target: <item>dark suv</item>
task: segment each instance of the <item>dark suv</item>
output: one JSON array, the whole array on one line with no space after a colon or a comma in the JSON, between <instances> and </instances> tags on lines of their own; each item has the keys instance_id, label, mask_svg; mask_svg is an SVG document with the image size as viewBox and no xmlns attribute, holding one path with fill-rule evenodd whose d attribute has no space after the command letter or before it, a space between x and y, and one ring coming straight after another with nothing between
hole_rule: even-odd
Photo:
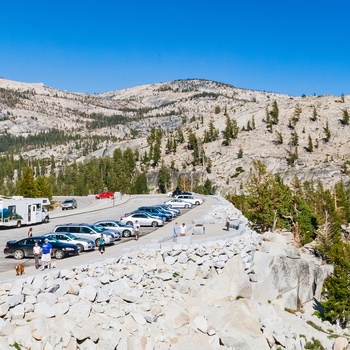
<instances>
[{"instance_id":1,"label":"dark suv","mask_svg":"<svg viewBox=\"0 0 350 350\"><path fill-rule=\"evenodd\" d=\"M63 201L61 206L62 208L62 210L75 209L77 208L77 203L75 199L73 198L71 199L67 199Z\"/></svg>"}]
</instances>

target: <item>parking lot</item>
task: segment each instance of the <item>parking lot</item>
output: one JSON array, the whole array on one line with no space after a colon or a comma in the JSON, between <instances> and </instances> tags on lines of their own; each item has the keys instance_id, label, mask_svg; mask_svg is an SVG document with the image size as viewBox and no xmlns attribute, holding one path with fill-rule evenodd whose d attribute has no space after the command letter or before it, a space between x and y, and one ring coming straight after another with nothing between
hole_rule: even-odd
<instances>
[{"instance_id":1,"label":"parking lot","mask_svg":"<svg viewBox=\"0 0 350 350\"><path fill-rule=\"evenodd\" d=\"M143 205L151 205L162 204L170 198L165 195L138 195L132 196L124 195L123 198L115 199L103 199L97 200L92 197L76 197L78 204L78 209L63 210L58 208L50 212L50 222L46 224L42 224L33 226L33 236L47 233L53 230L56 225L62 223L92 223L99 220L108 219L118 220L126 213L134 210ZM0 244L2 248L0 252L0 258L2 263L0 265L0 275L6 276L10 276L14 270L14 265L19 262L24 263L26 267L32 267L34 263L34 259L30 258L19 261L10 256L6 256L3 251L7 241L21 239L26 237L29 227L20 227L22 228L2 229L0 232ZM91 262L97 258L97 248L93 252L85 252L75 257L68 257L62 260L56 261L56 265L74 266L82 261L87 262ZM164 228L142 227L140 231L141 240L144 240L149 234L159 230L171 235L173 229L174 221L181 218L176 218L165 224ZM115 242L113 247L110 246L106 248L107 252L113 248L114 251L117 246L129 245L134 242L134 238L124 238ZM194 209L185 209L181 211L181 216ZM55 197L54 200L59 201L63 201L66 197Z\"/></svg>"}]
</instances>

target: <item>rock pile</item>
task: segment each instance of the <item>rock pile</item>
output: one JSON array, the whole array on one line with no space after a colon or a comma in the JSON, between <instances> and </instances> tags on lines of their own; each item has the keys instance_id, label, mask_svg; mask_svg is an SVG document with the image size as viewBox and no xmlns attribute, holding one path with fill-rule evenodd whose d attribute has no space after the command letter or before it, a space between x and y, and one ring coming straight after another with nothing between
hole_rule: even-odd
<instances>
[{"instance_id":1,"label":"rock pile","mask_svg":"<svg viewBox=\"0 0 350 350\"><path fill-rule=\"evenodd\" d=\"M13 349L12 345L16 344L22 349L38 350L45 349L99 349L185 349L304 349L306 342L314 338L320 340L326 349L331 349L334 341L329 339L327 332L341 332L329 324L320 326L325 328L325 334L306 323L306 316L300 312L288 313L281 307L281 300L292 307L295 277L290 279L293 264L286 261L301 261L299 257L275 256L264 249L263 237L247 229L241 236L188 246L176 244L165 246L160 249L144 249L126 254L122 256L71 269L53 270L46 274L33 276L2 284L0 288L0 349ZM306 262L306 266L298 270L303 280L302 289L299 294L303 302L312 300L315 295L314 285L322 283L318 267L313 263ZM255 257L259 255L271 256L272 263L254 271ZM310 315L315 323L320 324L317 318Z\"/></svg>"}]
</instances>

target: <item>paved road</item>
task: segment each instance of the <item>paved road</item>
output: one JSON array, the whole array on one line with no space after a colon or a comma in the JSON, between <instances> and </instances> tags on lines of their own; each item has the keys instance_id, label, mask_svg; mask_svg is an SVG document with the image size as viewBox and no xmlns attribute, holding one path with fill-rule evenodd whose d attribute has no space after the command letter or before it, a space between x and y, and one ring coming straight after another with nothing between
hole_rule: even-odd
<instances>
[{"instance_id":1,"label":"paved road","mask_svg":"<svg viewBox=\"0 0 350 350\"><path fill-rule=\"evenodd\" d=\"M62 211L60 208L50 212L50 223L33 226L34 235L38 235L49 232L53 229L56 224L74 222L83 222L92 223L99 220L106 219L119 219L127 212L134 210L139 206L147 204L151 205L155 204L162 203L170 198L165 195L139 195L131 196L126 195L122 198L112 200L108 199L98 200L92 197L75 197L78 202L78 209ZM167 223L165 226L155 230L146 228L141 228L141 239L137 242L134 240L127 240L123 239L117 242L112 246L106 248L106 252L103 258L115 256L136 245L148 244L158 242L163 238L169 237L172 232L173 223ZM55 261L58 267L70 267L91 262L102 258L97 250L92 252L85 252L77 256ZM198 217L208 211L212 204L217 201L213 197L207 197L205 203L186 212L177 220L180 222L185 222L191 224L194 217ZM14 266L18 261L3 254L3 249L0 250L0 281L14 277ZM0 230L0 247L5 247L6 241L13 239L15 240L23 238L27 235L28 227ZM25 259L26 274L35 274L41 272L34 269L34 261ZM62 200L66 197L55 197L54 200Z\"/></svg>"}]
</instances>

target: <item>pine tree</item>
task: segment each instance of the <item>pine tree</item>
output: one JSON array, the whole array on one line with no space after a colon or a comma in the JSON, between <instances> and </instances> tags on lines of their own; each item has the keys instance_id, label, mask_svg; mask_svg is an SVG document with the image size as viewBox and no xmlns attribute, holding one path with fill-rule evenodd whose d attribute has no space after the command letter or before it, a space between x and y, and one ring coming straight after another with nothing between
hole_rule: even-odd
<instances>
[{"instance_id":1,"label":"pine tree","mask_svg":"<svg viewBox=\"0 0 350 350\"><path fill-rule=\"evenodd\" d=\"M323 287L322 299L327 300L321 303L324 308L324 318L333 324L338 322L343 329L349 324L350 320L350 245L340 242L332 247L332 252L331 261L333 264L334 269L333 274L326 278Z\"/></svg>"},{"instance_id":2,"label":"pine tree","mask_svg":"<svg viewBox=\"0 0 350 350\"><path fill-rule=\"evenodd\" d=\"M313 108L313 113L311 119L312 121L316 121L317 119L317 111L315 105Z\"/></svg>"},{"instance_id":3,"label":"pine tree","mask_svg":"<svg viewBox=\"0 0 350 350\"><path fill-rule=\"evenodd\" d=\"M341 124L345 125L349 125L349 114L347 110L348 109L343 109L343 116L341 122Z\"/></svg>"},{"instance_id":4,"label":"pine tree","mask_svg":"<svg viewBox=\"0 0 350 350\"><path fill-rule=\"evenodd\" d=\"M37 197L37 193L34 178L33 172L29 166L28 166L24 169L22 177L19 183L19 195L29 198L33 198Z\"/></svg>"},{"instance_id":5,"label":"pine tree","mask_svg":"<svg viewBox=\"0 0 350 350\"><path fill-rule=\"evenodd\" d=\"M273 108L271 118L272 123L274 124L278 124L279 118L279 109L277 103L277 102L278 101L274 100L272 107Z\"/></svg>"},{"instance_id":6,"label":"pine tree","mask_svg":"<svg viewBox=\"0 0 350 350\"><path fill-rule=\"evenodd\" d=\"M277 131L275 132L277 137L276 142L278 144L283 144L283 137L282 133L281 133Z\"/></svg>"},{"instance_id":7,"label":"pine tree","mask_svg":"<svg viewBox=\"0 0 350 350\"><path fill-rule=\"evenodd\" d=\"M158 174L158 185L161 193L166 193L167 189L167 188L171 186L171 177L169 169L165 166L164 162L162 162L162 164Z\"/></svg>"},{"instance_id":8,"label":"pine tree","mask_svg":"<svg viewBox=\"0 0 350 350\"><path fill-rule=\"evenodd\" d=\"M51 200L52 200L52 191L51 186L47 178L43 176L39 176L35 181L35 191L37 196L39 197L48 198Z\"/></svg>"},{"instance_id":9,"label":"pine tree","mask_svg":"<svg viewBox=\"0 0 350 350\"><path fill-rule=\"evenodd\" d=\"M307 152L312 153L313 151L313 145L311 136L309 134L308 139L308 146L306 148Z\"/></svg>"},{"instance_id":10,"label":"pine tree","mask_svg":"<svg viewBox=\"0 0 350 350\"><path fill-rule=\"evenodd\" d=\"M329 141L331 136L331 132L329 127L328 120L326 123L326 127L322 128L324 129L325 136L324 141L327 142Z\"/></svg>"}]
</instances>

